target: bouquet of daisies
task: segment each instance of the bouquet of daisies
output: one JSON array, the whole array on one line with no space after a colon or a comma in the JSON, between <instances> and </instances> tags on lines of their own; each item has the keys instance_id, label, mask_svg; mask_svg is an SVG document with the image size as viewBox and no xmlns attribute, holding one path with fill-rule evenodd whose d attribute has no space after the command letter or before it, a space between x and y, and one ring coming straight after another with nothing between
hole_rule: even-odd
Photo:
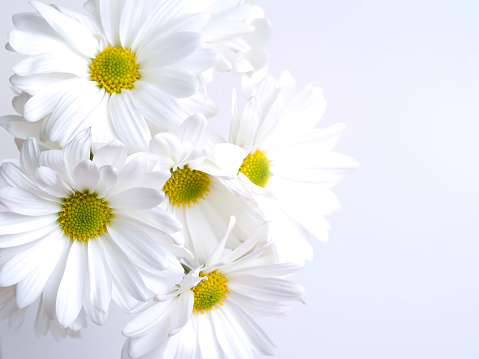
<instances>
[{"instance_id":1,"label":"bouquet of daisies","mask_svg":"<svg viewBox=\"0 0 479 359\"><path fill-rule=\"evenodd\" d=\"M21 324L27 309L33 305L38 312L34 328L38 335L79 336L88 323L105 324L112 301L133 316L122 332L126 338L121 358L252 358L254 351L273 356L277 349L255 320L256 316L280 316L288 310L288 302L302 300L303 288L288 278L312 259L311 239L327 240L328 224L323 216L339 208L331 187L358 164L350 158L332 151L344 126L316 128L326 106L320 89L311 85L297 92L293 77L286 71L277 79L267 75L268 56L265 48L271 31L262 9L249 0L87 0L84 13L31 0L34 12L14 15L7 49L27 56L15 66L11 82L19 92L12 102L17 115L0 117L0 123L14 138L20 150L19 160L2 163L0 171L0 317L9 318L12 328ZM232 114L217 114L215 101L207 93L217 73L231 71L242 77L240 95L232 90ZM231 123L228 140L209 129L208 118L221 115L221 121Z\"/></svg>"}]
</instances>

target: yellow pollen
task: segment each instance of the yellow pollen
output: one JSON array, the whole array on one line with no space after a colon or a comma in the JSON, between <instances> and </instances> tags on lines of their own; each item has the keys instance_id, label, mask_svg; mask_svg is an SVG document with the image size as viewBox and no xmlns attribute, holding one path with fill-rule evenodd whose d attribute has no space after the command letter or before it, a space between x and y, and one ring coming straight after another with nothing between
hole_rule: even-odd
<instances>
[{"instance_id":1,"label":"yellow pollen","mask_svg":"<svg viewBox=\"0 0 479 359\"><path fill-rule=\"evenodd\" d=\"M114 92L120 93L122 89L132 89L135 81L140 78L139 72L138 71L139 67L136 63L135 55L131 53L131 51L123 48L110 46L98 54L92 61L90 65L90 79L97 82L98 87L106 89L104 90L111 94Z\"/></svg>"},{"instance_id":2,"label":"yellow pollen","mask_svg":"<svg viewBox=\"0 0 479 359\"><path fill-rule=\"evenodd\" d=\"M208 187L211 181L208 175L202 171L190 170L187 165L182 169L179 168L174 171L171 171L171 176L165 184L163 190L168 197L171 204L180 206L182 204L184 209L186 204L189 208L191 203L196 204L198 203L198 199L205 199L205 197L210 190Z\"/></svg>"},{"instance_id":3,"label":"yellow pollen","mask_svg":"<svg viewBox=\"0 0 479 359\"><path fill-rule=\"evenodd\" d=\"M250 153L243 161L240 167L238 172L244 173L250 180L250 181L259 186L265 187L269 179L270 174L269 169L269 161L266 157L263 152L258 149L252 154Z\"/></svg>"},{"instance_id":4,"label":"yellow pollen","mask_svg":"<svg viewBox=\"0 0 479 359\"><path fill-rule=\"evenodd\" d=\"M216 269L215 271L205 274L200 272L199 276L207 276L208 279L202 279L195 287L190 289L194 292L194 311L198 314L202 314L206 311L211 310L219 305L223 305L226 298L227 298L226 293L230 292L227 285L225 276L221 273L218 273Z\"/></svg>"},{"instance_id":5,"label":"yellow pollen","mask_svg":"<svg viewBox=\"0 0 479 359\"><path fill-rule=\"evenodd\" d=\"M60 225L66 235L68 235L72 241L78 240L87 241L100 235L107 231L107 227L112 216L111 210L108 206L104 199L98 199L96 193L90 193L87 191L83 193L76 192L69 197L64 199L62 211L58 212Z\"/></svg>"}]
</instances>

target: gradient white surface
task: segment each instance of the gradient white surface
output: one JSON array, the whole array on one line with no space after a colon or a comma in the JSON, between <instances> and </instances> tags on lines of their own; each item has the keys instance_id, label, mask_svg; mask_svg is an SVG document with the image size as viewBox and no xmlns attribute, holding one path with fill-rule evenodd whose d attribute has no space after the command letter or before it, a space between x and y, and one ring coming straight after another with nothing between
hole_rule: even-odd
<instances>
[{"instance_id":1,"label":"gradient white surface","mask_svg":"<svg viewBox=\"0 0 479 359\"><path fill-rule=\"evenodd\" d=\"M472 0L377 0L297 1L257 0L274 26L270 46L270 73L276 76L286 69L290 70L301 88L310 82L323 88L329 105L321 124L346 123L347 127L336 149L355 158L362 164L357 172L346 177L335 190L342 204L341 212L329 217L332 227L329 243L314 243L315 260L294 278L305 286L307 305L295 304L285 318L259 321L279 348L278 358L368 359L397 358L473 359L479 357L479 51L479 2ZM66 340L58 344L49 337L36 339L32 331L34 312L18 332L10 334L5 321L0 324L1 359L118 358L123 341L120 330L128 318L115 309L106 328L89 325L81 340ZM0 115L13 113L10 103L12 95L8 79L19 56L2 50L0 74ZM33 11L26 0L1 0L0 41L5 44L7 31L12 28L11 17L16 12ZM218 86L210 92L220 103L221 116L228 118L230 104L229 85L233 76L217 76ZM16 150L10 137L0 128L1 158L15 156ZM55 3L80 10L81 0L62 0ZM214 127L222 127L220 116L211 122Z\"/></svg>"}]
</instances>

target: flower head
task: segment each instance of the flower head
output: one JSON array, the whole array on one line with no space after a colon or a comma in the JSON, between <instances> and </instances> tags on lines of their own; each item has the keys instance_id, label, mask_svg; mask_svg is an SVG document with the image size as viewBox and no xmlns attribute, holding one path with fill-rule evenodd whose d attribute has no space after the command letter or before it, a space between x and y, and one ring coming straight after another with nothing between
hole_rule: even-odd
<instances>
[{"instance_id":1,"label":"flower head","mask_svg":"<svg viewBox=\"0 0 479 359\"><path fill-rule=\"evenodd\" d=\"M302 266L296 264L276 263L268 252L269 245L264 242L266 238L266 226L262 227L235 249L225 254L225 244L236 222L232 217L225 235L217 247L211 248L206 257L197 256L194 264L198 266L187 274L182 281L165 296L157 296L159 301L141 313L124 328L123 334L128 337L123 350L123 358L150 358L171 357L192 358L231 357L252 358L254 350L270 356L276 352L276 348L266 334L253 319L254 315L271 316L279 316L289 310L285 302L300 299L303 292L302 287L283 278L293 273Z\"/></svg>"},{"instance_id":2,"label":"flower head","mask_svg":"<svg viewBox=\"0 0 479 359\"><path fill-rule=\"evenodd\" d=\"M132 300L146 301L151 298L150 288L166 287L167 278L182 273L183 269L171 251L177 245L171 234L181 229L180 224L167 212L156 207L163 201L164 193L148 186L151 181L163 181L165 172L148 172L146 162L141 157L127 157L125 147L117 141L97 149L91 159L91 138L88 131L83 131L62 150L49 150L41 152L36 139L28 138L21 149L20 166L5 162L0 168L0 203L9 210L0 214L0 248L4 248L0 273L0 286L16 285L16 299L19 309L31 304L42 294L48 316L59 321L63 327L69 327L83 310L94 322L101 324L105 321L111 299L127 309ZM152 281L161 283L153 286Z\"/></svg>"},{"instance_id":3,"label":"flower head","mask_svg":"<svg viewBox=\"0 0 479 359\"><path fill-rule=\"evenodd\" d=\"M246 204L243 198L236 192L232 192L227 181L234 178L241 161L242 150L238 147L230 144L216 144L209 136L206 119L202 116L191 116L173 133L162 133L155 136L150 143L150 151L147 155L153 160L154 169L168 171L170 176L161 188L166 193L166 199L160 206L175 216L183 226L182 235L185 241L185 246L197 254L203 253L209 248L216 248L218 239L233 214L241 225L237 226L233 232L228 246L232 248L241 243L239 238L245 238L254 231L263 220L262 215Z\"/></svg>"},{"instance_id":4,"label":"flower head","mask_svg":"<svg viewBox=\"0 0 479 359\"><path fill-rule=\"evenodd\" d=\"M214 51L199 48L202 42L200 30L208 20L208 14L180 14L184 1L152 0L91 0L85 4L91 15L83 14L31 0L38 14L27 13L15 15L13 20L17 28L9 33L9 48L28 57L14 67L15 74L11 79L12 84L32 96L25 105L23 117L31 123L44 119L43 131L48 140L64 146L81 130L91 128L94 143L107 143L114 139L122 139L130 152L146 150L152 135L162 130L175 129L189 114L186 106L180 106L178 100L198 95L198 74L216 65L217 57Z\"/></svg>"},{"instance_id":5,"label":"flower head","mask_svg":"<svg viewBox=\"0 0 479 359\"><path fill-rule=\"evenodd\" d=\"M239 114L235 103L230 135L230 142L244 148L243 162L238 168L238 178L245 186L237 187L242 191L252 193L260 208L271 221L271 235L275 240L275 247L281 260L303 261L312 259L312 249L306 238L310 237L326 240L329 226L323 216L338 209L339 204L331 189L344 175L357 167L357 162L346 156L332 151L344 126L340 124L324 128L315 128L325 109L326 103L319 88L310 85L297 95L294 79L286 71L277 82L271 76L256 85L245 79L243 91L248 97L242 117Z\"/></svg>"}]
</instances>

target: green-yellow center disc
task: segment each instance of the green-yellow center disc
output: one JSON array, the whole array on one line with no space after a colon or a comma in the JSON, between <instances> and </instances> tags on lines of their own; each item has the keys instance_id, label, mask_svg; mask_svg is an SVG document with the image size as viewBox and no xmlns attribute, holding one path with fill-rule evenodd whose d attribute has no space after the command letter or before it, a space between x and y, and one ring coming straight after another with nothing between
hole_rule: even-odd
<instances>
[{"instance_id":1,"label":"green-yellow center disc","mask_svg":"<svg viewBox=\"0 0 479 359\"><path fill-rule=\"evenodd\" d=\"M65 235L69 236L72 241L76 240L87 241L100 235L106 232L109 221L112 217L111 211L104 199L99 199L95 193L90 194L88 191L83 193L76 192L68 198L64 198L62 210L59 213L59 221Z\"/></svg>"},{"instance_id":2,"label":"green-yellow center disc","mask_svg":"<svg viewBox=\"0 0 479 359\"><path fill-rule=\"evenodd\" d=\"M241 167L240 165L239 171L245 174L250 180L250 181L259 186L265 187L269 179L270 172L269 171L269 162L263 152L258 149L253 154L249 154L243 161Z\"/></svg>"},{"instance_id":3,"label":"green-yellow center disc","mask_svg":"<svg viewBox=\"0 0 479 359\"><path fill-rule=\"evenodd\" d=\"M200 276L207 276L208 279L202 279L195 287L190 289L194 292L194 311L201 314L205 311L209 311L218 305L223 305L226 298L226 294L229 290L226 283L226 279L222 273L218 273L216 269L215 271L206 274L206 275L200 272Z\"/></svg>"},{"instance_id":4,"label":"green-yellow center disc","mask_svg":"<svg viewBox=\"0 0 479 359\"><path fill-rule=\"evenodd\" d=\"M105 89L106 92L111 93L115 92L120 93L122 89L131 89L134 83L140 76L138 71L139 67L136 63L135 55L131 53L131 51L123 48L110 46L97 54L96 58L92 59L90 66L90 79L97 82L98 86Z\"/></svg>"},{"instance_id":5,"label":"green-yellow center disc","mask_svg":"<svg viewBox=\"0 0 479 359\"><path fill-rule=\"evenodd\" d=\"M171 172L171 177L165 184L163 190L168 197L170 202L174 205L183 205L183 207L188 204L189 208L191 203L196 204L200 198L205 199L205 195L211 190L208 187L211 181L208 175L201 171L189 169L187 165L182 169L178 168L177 170Z\"/></svg>"}]
</instances>

